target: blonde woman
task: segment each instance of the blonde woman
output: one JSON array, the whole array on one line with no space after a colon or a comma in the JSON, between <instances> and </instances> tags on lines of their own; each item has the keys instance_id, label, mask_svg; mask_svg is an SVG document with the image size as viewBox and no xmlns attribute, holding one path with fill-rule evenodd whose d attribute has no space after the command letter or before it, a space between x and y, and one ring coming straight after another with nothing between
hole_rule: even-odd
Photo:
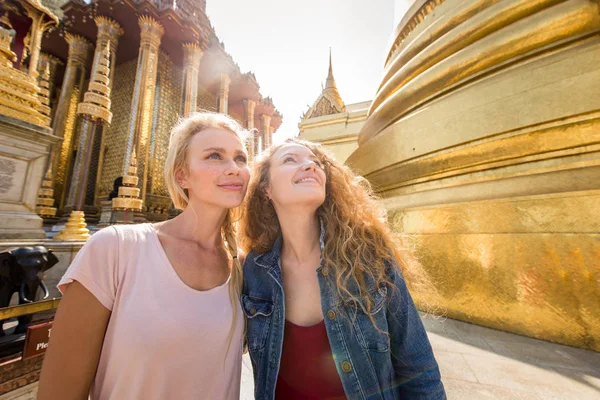
<instances>
[{"instance_id":1,"label":"blonde woman","mask_svg":"<svg viewBox=\"0 0 600 400\"><path fill-rule=\"evenodd\" d=\"M407 288L421 279L416 271L407 271L392 235L383 220L383 211L371 196L368 184L327 154L321 146L303 141L292 140L271 148L255 165L242 222L242 237L245 250L250 250L244 264L244 284L242 292L242 306L247 318L247 341L255 379L255 398L263 400L387 399L446 399L438 367L425 331Z\"/></svg>"},{"instance_id":2,"label":"blonde woman","mask_svg":"<svg viewBox=\"0 0 600 400\"><path fill-rule=\"evenodd\" d=\"M42 400L87 399L91 391L91 399L239 399L244 321L239 300L242 279L235 238L233 210L243 202L249 179L243 128L227 116L209 113L197 113L181 121L172 131L164 172L171 199L183 212L173 219L159 224L145 224L108 227L94 234L80 251L58 285L64 295L56 315L50 343L41 374L38 398Z\"/></svg>"}]
</instances>

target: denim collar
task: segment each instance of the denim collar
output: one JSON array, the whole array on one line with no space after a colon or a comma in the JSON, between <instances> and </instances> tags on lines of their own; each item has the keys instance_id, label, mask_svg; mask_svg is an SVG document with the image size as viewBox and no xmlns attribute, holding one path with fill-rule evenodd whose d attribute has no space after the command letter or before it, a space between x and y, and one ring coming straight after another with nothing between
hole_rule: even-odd
<instances>
[{"instance_id":1,"label":"denim collar","mask_svg":"<svg viewBox=\"0 0 600 400\"><path fill-rule=\"evenodd\" d=\"M279 261L281 254L282 241L283 241L281 229L270 251L268 251L259 255L254 258L254 262L259 265L265 268L279 267ZM320 228L320 238L319 236L321 255L321 262L324 248L325 226L322 218L319 218Z\"/></svg>"}]
</instances>

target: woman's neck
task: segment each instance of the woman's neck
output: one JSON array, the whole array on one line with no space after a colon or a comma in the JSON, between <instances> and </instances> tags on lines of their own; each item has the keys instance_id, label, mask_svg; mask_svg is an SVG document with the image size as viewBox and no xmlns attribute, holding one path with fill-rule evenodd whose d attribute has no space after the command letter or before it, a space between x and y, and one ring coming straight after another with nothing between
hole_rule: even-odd
<instances>
[{"instance_id":1,"label":"woman's neck","mask_svg":"<svg viewBox=\"0 0 600 400\"><path fill-rule=\"evenodd\" d=\"M221 246L222 242L221 229L228 210L226 209L197 204L189 203L185 210L175 218L166 222L170 231L176 236L182 239L195 242L202 247L208 249Z\"/></svg>"},{"instance_id":2,"label":"woman's neck","mask_svg":"<svg viewBox=\"0 0 600 400\"><path fill-rule=\"evenodd\" d=\"M278 214L278 217L283 237L282 252L282 258L289 260L295 263L301 263L310 259L315 252L320 252L320 225L319 220L314 211L304 213L295 211L287 213L283 212Z\"/></svg>"}]
</instances>

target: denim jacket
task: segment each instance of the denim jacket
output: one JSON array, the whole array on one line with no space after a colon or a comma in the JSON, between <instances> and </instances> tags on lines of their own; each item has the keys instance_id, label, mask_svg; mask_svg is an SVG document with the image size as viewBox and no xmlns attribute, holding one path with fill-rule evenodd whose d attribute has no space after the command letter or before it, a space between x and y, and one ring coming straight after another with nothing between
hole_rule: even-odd
<instances>
[{"instance_id":1,"label":"denim jacket","mask_svg":"<svg viewBox=\"0 0 600 400\"><path fill-rule=\"evenodd\" d=\"M363 304L349 304L339 299L335 288L335 278L322 261L317 271L326 330L336 367L348 399L414 399L441 400L446 398L437 363L421 320L399 270L390 265L389 272L394 287L367 281L374 304L370 312L379 329L374 327ZM253 367L255 387L255 399L260 400L270 400L274 398L282 351L285 320L285 300L280 263L281 235L270 251L262 254L251 253L247 255L244 265L244 282L241 301L244 313L247 318L247 343ZM321 247L323 248L323 226L321 232Z\"/></svg>"}]
</instances>

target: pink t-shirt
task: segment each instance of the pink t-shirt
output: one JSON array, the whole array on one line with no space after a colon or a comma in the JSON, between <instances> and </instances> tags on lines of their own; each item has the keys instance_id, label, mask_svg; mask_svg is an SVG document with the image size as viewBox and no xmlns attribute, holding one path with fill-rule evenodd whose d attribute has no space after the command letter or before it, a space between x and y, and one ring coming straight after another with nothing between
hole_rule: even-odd
<instances>
[{"instance_id":1,"label":"pink t-shirt","mask_svg":"<svg viewBox=\"0 0 600 400\"><path fill-rule=\"evenodd\" d=\"M227 349L233 309L230 302L228 282L207 291L197 291L186 285L175 272L164 251L152 224L140 224L108 227L94 234L80 251L57 286L62 293L74 279L86 287L111 313L91 394L94 400L150 399L239 399L242 357L243 313L238 302L236 329L228 353ZM202 267L202 260L198 260L198 267Z\"/></svg>"}]
</instances>

